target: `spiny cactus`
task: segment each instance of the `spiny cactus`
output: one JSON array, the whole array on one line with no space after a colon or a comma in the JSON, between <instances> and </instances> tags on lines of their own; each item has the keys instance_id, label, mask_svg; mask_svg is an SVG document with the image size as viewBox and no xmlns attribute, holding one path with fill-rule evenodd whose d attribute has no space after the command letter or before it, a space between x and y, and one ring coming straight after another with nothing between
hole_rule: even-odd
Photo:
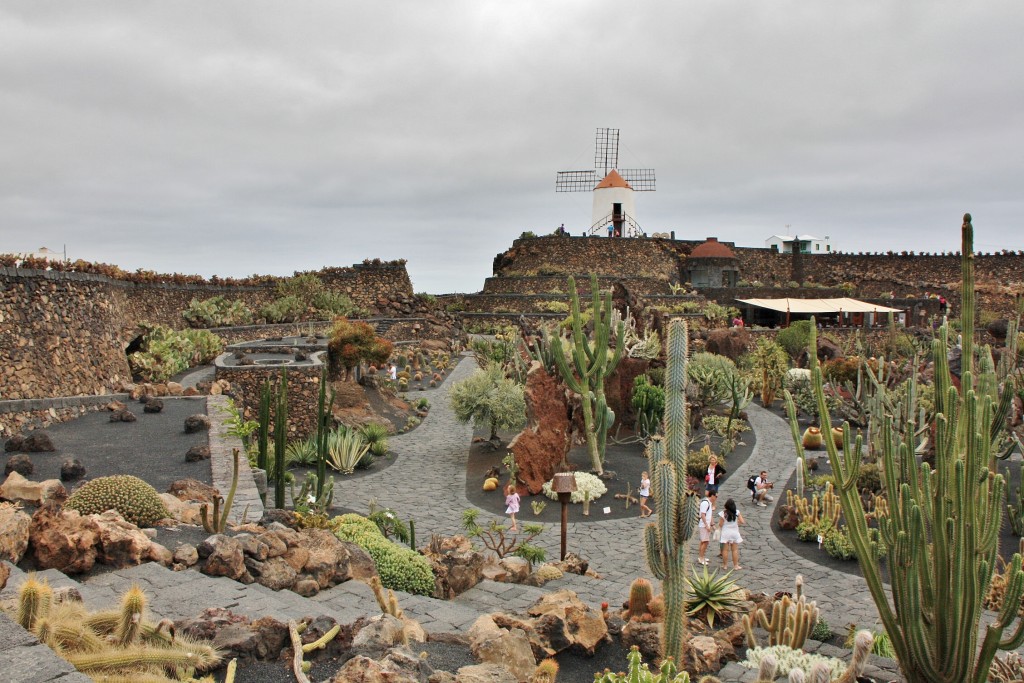
<instances>
[{"instance_id":1,"label":"spiny cactus","mask_svg":"<svg viewBox=\"0 0 1024 683\"><path fill-rule=\"evenodd\" d=\"M16 620L24 629L31 631L35 628L36 622L48 614L53 598L53 592L47 580L41 582L35 579L34 574L30 574L19 590L19 600Z\"/></svg>"},{"instance_id":2,"label":"spiny cactus","mask_svg":"<svg viewBox=\"0 0 1024 683\"><path fill-rule=\"evenodd\" d=\"M78 603L63 602L55 603L49 586L30 577L23 584L19 592L17 611L19 622L31 624L34 635L81 671L97 681L132 681L138 683L170 683L183 680L190 672L206 670L216 665L220 657L216 650L207 643L180 636L176 637L165 628L165 623L153 624L145 620L145 594L135 585L123 597L120 609L90 614Z\"/></svg>"},{"instance_id":3,"label":"spiny cactus","mask_svg":"<svg viewBox=\"0 0 1024 683\"><path fill-rule=\"evenodd\" d=\"M697 496L688 490L686 481L687 433L688 426L686 397L688 333L686 323L678 318L669 323L667 341L667 364L664 383L666 396L664 420L664 438L654 437L647 448L654 500L657 511L657 522L646 525L644 535L647 562L654 576L662 581L666 615L662 638L663 655L682 662L688 631L686 611L687 577L686 573L687 547L696 525L698 502Z\"/></svg>"},{"instance_id":4,"label":"spiny cactus","mask_svg":"<svg viewBox=\"0 0 1024 683\"><path fill-rule=\"evenodd\" d=\"M559 665L555 659L549 657L541 661L537 666L529 679L529 683L555 683L559 669Z\"/></svg>"},{"instance_id":5,"label":"spiny cactus","mask_svg":"<svg viewBox=\"0 0 1024 683\"><path fill-rule=\"evenodd\" d=\"M589 341L583 330L584 324L575 279L569 276L568 283L571 300L572 345L571 350L572 369L567 362L561 336L553 335L550 340L551 351L562 378L570 390L580 395L584 422L584 431L593 470L599 474L603 473L603 467L607 434L616 416L608 406L604 388L605 379L614 372L622 356L625 342L624 324L620 321L615 330L615 348L610 353L609 346L612 333L612 304L610 292L601 293L596 274L591 273L593 328L593 342Z\"/></svg>"},{"instance_id":6,"label":"spiny cactus","mask_svg":"<svg viewBox=\"0 0 1024 683\"><path fill-rule=\"evenodd\" d=\"M819 612L816 602L808 602L803 593L803 578L799 574L795 580L795 599L786 595L772 604L770 620L763 608L758 608L753 614L742 616L748 647L754 648L758 645L752 629L755 621L769 633L769 646L785 645L795 650L801 649L818 619Z\"/></svg>"},{"instance_id":7,"label":"spiny cactus","mask_svg":"<svg viewBox=\"0 0 1024 683\"><path fill-rule=\"evenodd\" d=\"M274 480L274 493L275 507L280 509L285 507L286 457L288 406L287 398L288 392L288 371L282 368L279 386L276 397L276 405L274 417L275 457Z\"/></svg>"},{"instance_id":8,"label":"spiny cactus","mask_svg":"<svg viewBox=\"0 0 1024 683\"><path fill-rule=\"evenodd\" d=\"M758 676L755 683L773 683L775 679L778 667L775 658L771 655L766 655L761 660L758 669Z\"/></svg>"},{"instance_id":9,"label":"spiny cactus","mask_svg":"<svg viewBox=\"0 0 1024 683\"><path fill-rule=\"evenodd\" d=\"M213 498L212 516L208 515L208 504L204 503L200 508L203 529L209 533L221 533L226 529L237 488L239 472L239 449L235 448L233 452L233 465L231 483L228 496L226 500L217 493Z\"/></svg>"},{"instance_id":10,"label":"spiny cactus","mask_svg":"<svg viewBox=\"0 0 1024 683\"><path fill-rule=\"evenodd\" d=\"M66 508L76 510L83 515L98 514L113 508L127 521L141 527L150 526L158 520L168 516L166 508L154 487L137 477L129 475L114 475L91 480L75 491L64 504Z\"/></svg>"},{"instance_id":11,"label":"spiny cactus","mask_svg":"<svg viewBox=\"0 0 1024 683\"><path fill-rule=\"evenodd\" d=\"M962 390L953 385L948 360L951 349L947 324L941 327L931 346L935 386L935 410L932 423L922 427L935 431L934 468L915 459L917 436L922 430L914 405L919 382L915 375L908 384L907 395L891 414L903 418L876 416L885 489L890 494L887 513L877 513L879 536L873 539L856 485L861 462L862 436L852 440L850 426L845 423L842 452L829 440L825 440L849 534L867 585L908 683L985 683L997 649L1012 650L1024 643L1024 621L1015 618L1024 588L1021 554L1015 554L1008 565L1005 603L978 643L981 608L996 563L1005 492L1004 477L996 472L996 460L1003 443L1005 407L1015 389L1011 376L1001 383L987 347L977 359L974 350L974 272L973 229L969 213L962 226ZM811 352L812 384L823 432L831 429L820 366ZM891 581L891 602L883 582L877 545L884 542ZM810 349L816 348L815 328L812 323Z\"/></svg>"},{"instance_id":12,"label":"spiny cactus","mask_svg":"<svg viewBox=\"0 0 1024 683\"><path fill-rule=\"evenodd\" d=\"M643 662L637 646L633 646L627 656L628 668L627 673L613 673L607 670L602 674L595 674L594 683L690 683L689 673L677 669L674 661L670 656L664 659L658 673L653 673Z\"/></svg>"},{"instance_id":13,"label":"spiny cactus","mask_svg":"<svg viewBox=\"0 0 1024 683\"><path fill-rule=\"evenodd\" d=\"M649 613L649 604L653 596L653 590L650 581L644 578L637 578L631 583L629 595L629 608L624 616L627 620L638 619Z\"/></svg>"},{"instance_id":14,"label":"spiny cactus","mask_svg":"<svg viewBox=\"0 0 1024 683\"><path fill-rule=\"evenodd\" d=\"M834 683L855 683L862 673L873 645L874 637L870 631L866 630L861 630L857 634L854 640L854 646L852 656L847 668L844 672Z\"/></svg>"}]
</instances>

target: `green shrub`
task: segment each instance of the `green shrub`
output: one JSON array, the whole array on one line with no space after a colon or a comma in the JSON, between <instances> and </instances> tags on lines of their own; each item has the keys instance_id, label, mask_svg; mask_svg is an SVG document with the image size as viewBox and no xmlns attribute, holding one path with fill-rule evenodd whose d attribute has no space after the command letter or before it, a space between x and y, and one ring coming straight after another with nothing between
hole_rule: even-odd
<instances>
[{"instance_id":1,"label":"green shrub","mask_svg":"<svg viewBox=\"0 0 1024 683\"><path fill-rule=\"evenodd\" d=\"M192 330L176 331L162 325L149 325L144 323L143 327L147 329L141 345L141 350L129 355L128 359L131 370L145 381L154 382L163 382L194 365L209 363L223 350L224 342L220 337L206 330Z\"/></svg>"},{"instance_id":2,"label":"green shrub","mask_svg":"<svg viewBox=\"0 0 1024 683\"><path fill-rule=\"evenodd\" d=\"M855 383L857 378L858 370L862 360L857 356L843 358L836 358L825 363L823 367L823 373L826 380L841 385L847 382Z\"/></svg>"},{"instance_id":3,"label":"green shrub","mask_svg":"<svg viewBox=\"0 0 1024 683\"><path fill-rule=\"evenodd\" d=\"M279 323L294 322L302 317L306 311L306 306L302 300L295 296L285 296L278 299L260 309L260 315L270 323Z\"/></svg>"},{"instance_id":4,"label":"green shrub","mask_svg":"<svg viewBox=\"0 0 1024 683\"><path fill-rule=\"evenodd\" d=\"M703 483L706 474L707 475L710 457L714 454L709 445L706 445L698 451L689 451L686 461L687 474L696 478ZM720 464L725 465L723 457L718 457Z\"/></svg>"},{"instance_id":5,"label":"green shrub","mask_svg":"<svg viewBox=\"0 0 1024 683\"><path fill-rule=\"evenodd\" d=\"M817 540L818 532L818 526L808 521L799 523L796 529L797 538L801 541L806 542L814 542Z\"/></svg>"},{"instance_id":6,"label":"green shrub","mask_svg":"<svg viewBox=\"0 0 1024 683\"><path fill-rule=\"evenodd\" d=\"M360 313L360 310L348 296L340 292L324 290L314 294L310 301L311 305L321 317L344 316L351 316Z\"/></svg>"},{"instance_id":7,"label":"green shrub","mask_svg":"<svg viewBox=\"0 0 1024 683\"><path fill-rule=\"evenodd\" d=\"M342 540L353 542L362 548L373 558L382 583L385 587L419 595L431 595L434 589L434 576L429 563L422 555L410 549L399 546L386 539L375 524L367 518L354 514L346 514L334 519L337 523L335 533Z\"/></svg>"},{"instance_id":8,"label":"green shrub","mask_svg":"<svg viewBox=\"0 0 1024 683\"><path fill-rule=\"evenodd\" d=\"M881 469L877 463L862 463L859 472L857 480L857 488L861 491L867 489L874 493L878 493L882 490Z\"/></svg>"},{"instance_id":9,"label":"green shrub","mask_svg":"<svg viewBox=\"0 0 1024 683\"><path fill-rule=\"evenodd\" d=\"M191 327L197 328L242 325L250 324L253 318L250 310L246 304L239 300L228 300L224 295L218 295L204 300L192 299L182 316Z\"/></svg>"},{"instance_id":10,"label":"green shrub","mask_svg":"<svg viewBox=\"0 0 1024 683\"><path fill-rule=\"evenodd\" d=\"M385 455L388 449L388 440L389 432L385 425L378 423L369 423L359 428L359 431L366 443L369 444L369 453L377 457Z\"/></svg>"},{"instance_id":11,"label":"green shrub","mask_svg":"<svg viewBox=\"0 0 1024 683\"><path fill-rule=\"evenodd\" d=\"M791 357L796 358L807 348L810 340L811 322L808 320L793 321L787 328L780 330L776 338L777 343L781 345Z\"/></svg>"},{"instance_id":12,"label":"green shrub","mask_svg":"<svg viewBox=\"0 0 1024 683\"><path fill-rule=\"evenodd\" d=\"M569 310L569 304L562 301L547 301L540 304L538 308L544 311L554 313L567 313Z\"/></svg>"},{"instance_id":13,"label":"green shrub","mask_svg":"<svg viewBox=\"0 0 1024 683\"><path fill-rule=\"evenodd\" d=\"M847 532L843 529L832 529L824 535L823 547L826 552L833 557L843 560L849 560L856 559L856 554L852 543Z\"/></svg>"},{"instance_id":14,"label":"green shrub","mask_svg":"<svg viewBox=\"0 0 1024 683\"><path fill-rule=\"evenodd\" d=\"M115 475L91 480L75 491L66 501L65 508L76 510L82 515L97 514L114 508L125 520L141 527L151 526L155 521L170 516L155 488L139 478L129 475Z\"/></svg>"}]
</instances>

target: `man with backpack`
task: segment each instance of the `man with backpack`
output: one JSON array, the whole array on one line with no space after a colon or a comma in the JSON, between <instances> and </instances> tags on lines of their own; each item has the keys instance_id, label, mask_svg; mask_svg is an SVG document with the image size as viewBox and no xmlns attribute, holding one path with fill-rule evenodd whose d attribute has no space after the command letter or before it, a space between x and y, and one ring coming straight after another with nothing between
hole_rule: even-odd
<instances>
[{"instance_id":1,"label":"man with backpack","mask_svg":"<svg viewBox=\"0 0 1024 683\"><path fill-rule=\"evenodd\" d=\"M759 476L751 476L748 480L748 488L752 493L752 501L761 507L767 507L767 503L775 499L767 492L774 487L774 483L768 481L767 475L767 471L761 471Z\"/></svg>"}]
</instances>

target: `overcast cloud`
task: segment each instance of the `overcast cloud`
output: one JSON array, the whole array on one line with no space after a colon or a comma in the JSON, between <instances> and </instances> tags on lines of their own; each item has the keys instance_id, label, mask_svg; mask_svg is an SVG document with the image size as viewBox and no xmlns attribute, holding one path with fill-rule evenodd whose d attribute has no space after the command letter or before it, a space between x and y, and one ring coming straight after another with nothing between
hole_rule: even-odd
<instances>
[{"instance_id":1,"label":"overcast cloud","mask_svg":"<svg viewBox=\"0 0 1024 683\"><path fill-rule=\"evenodd\" d=\"M406 258L415 290L435 293L480 291L494 257L525 229L547 234L561 223L576 235L590 226L591 195L554 193L555 171L591 168L595 127L621 129L620 166L656 168L658 192L638 195L636 217L647 233L673 230L686 240L713 236L757 247L772 233L828 234L841 251L958 249L960 214L974 213L978 250L1024 249L1024 40L1024 2L809 1L615 2L601 0L405 2L52 2L29 0L0 5L0 251L66 250L69 257L161 271L239 276L349 265L367 258Z\"/></svg>"}]
</instances>

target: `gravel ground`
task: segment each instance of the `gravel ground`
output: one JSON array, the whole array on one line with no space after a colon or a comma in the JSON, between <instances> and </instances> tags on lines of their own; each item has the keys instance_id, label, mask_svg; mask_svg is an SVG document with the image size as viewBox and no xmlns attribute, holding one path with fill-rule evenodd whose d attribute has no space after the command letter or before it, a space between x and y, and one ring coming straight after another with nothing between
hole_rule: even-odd
<instances>
[{"instance_id":1,"label":"gravel ground","mask_svg":"<svg viewBox=\"0 0 1024 683\"><path fill-rule=\"evenodd\" d=\"M185 454L193 445L207 445L207 433L184 434L183 426L185 418L194 414L206 414L206 398L193 398L164 398L164 410L159 413L144 413L142 403L132 402L126 406L138 419L134 422L110 422L110 413L106 411L90 412L72 421L52 426L45 430L56 448L53 452L28 454L36 468L30 479L37 480L59 478L61 465L67 459L78 458L86 468L86 479L117 474L128 474L140 477L164 493L174 481L183 478L192 478L208 483L212 482L209 461L185 463ZM81 483L71 482L69 489Z\"/></svg>"}]
</instances>

